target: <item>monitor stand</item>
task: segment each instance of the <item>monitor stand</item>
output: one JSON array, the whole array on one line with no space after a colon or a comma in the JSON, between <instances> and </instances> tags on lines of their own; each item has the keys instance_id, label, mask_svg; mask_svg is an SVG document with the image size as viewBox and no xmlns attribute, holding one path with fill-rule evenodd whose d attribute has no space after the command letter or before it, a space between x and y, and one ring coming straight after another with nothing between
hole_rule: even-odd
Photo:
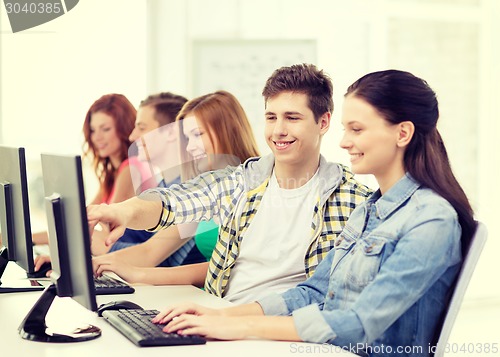
<instances>
[{"instance_id":1,"label":"monitor stand","mask_svg":"<svg viewBox=\"0 0 500 357\"><path fill-rule=\"evenodd\" d=\"M54 299L57 295L55 284L50 284L44 291L23 321L19 327L19 332L22 338L33 341L44 342L80 342L94 339L101 336L101 329L92 325L87 325L76 328L69 334L53 333L47 334L46 330L47 328L45 321L46 316Z\"/></svg>"},{"instance_id":2,"label":"monitor stand","mask_svg":"<svg viewBox=\"0 0 500 357\"><path fill-rule=\"evenodd\" d=\"M8 258L8 252L6 247L4 246L5 247L0 247L0 286L1 284L1 278L6 268L9 261Z\"/></svg>"}]
</instances>

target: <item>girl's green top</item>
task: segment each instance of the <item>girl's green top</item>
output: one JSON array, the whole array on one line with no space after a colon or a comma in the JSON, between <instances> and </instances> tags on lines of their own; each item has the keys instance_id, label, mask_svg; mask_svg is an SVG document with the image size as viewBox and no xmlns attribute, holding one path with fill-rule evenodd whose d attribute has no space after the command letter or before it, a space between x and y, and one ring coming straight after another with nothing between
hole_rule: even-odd
<instances>
[{"instance_id":1,"label":"girl's green top","mask_svg":"<svg viewBox=\"0 0 500 357\"><path fill-rule=\"evenodd\" d=\"M218 238L218 232L219 226L212 220L208 221L203 221L199 222L196 232L195 237L195 243L198 249L208 262L209 261Z\"/></svg>"}]
</instances>

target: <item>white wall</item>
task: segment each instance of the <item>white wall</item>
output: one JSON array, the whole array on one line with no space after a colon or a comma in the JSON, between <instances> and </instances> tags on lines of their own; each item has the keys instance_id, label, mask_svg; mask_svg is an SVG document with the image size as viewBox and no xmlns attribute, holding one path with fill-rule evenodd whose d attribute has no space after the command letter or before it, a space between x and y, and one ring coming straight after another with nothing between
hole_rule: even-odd
<instances>
[{"instance_id":1,"label":"white wall","mask_svg":"<svg viewBox=\"0 0 500 357\"><path fill-rule=\"evenodd\" d=\"M500 111L497 103L500 96L500 2L495 0L273 0L223 0L215 1L193 0L150 0L143 2L128 0L84 0L63 17L23 33L11 34L2 7L1 64L1 144L24 145L34 158L41 150L79 152L81 145L81 125L88 106L101 94L114 91L124 93L136 104L149 93L168 90L191 97L201 94L195 92L193 43L198 40L228 39L235 40L280 40L313 39L317 45L316 64L332 76L335 88L333 125L323 144L323 154L332 160L348 163L346 155L338 147L341 132L339 115L344 91L350 83L367 72L392 67L408 70L426 79L437 92L441 109L440 129L446 141L453 168L470 196L478 218L486 223L490 231L490 237L468 297L500 296L500 288L492 274L498 267L496 253L499 249L497 220L500 191L496 187L500 179L500 143L498 139ZM261 108L245 107L254 121L259 121ZM262 151L267 152L261 132L255 131ZM371 177L362 177L366 182L375 185Z\"/></svg>"},{"instance_id":2,"label":"white wall","mask_svg":"<svg viewBox=\"0 0 500 357\"><path fill-rule=\"evenodd\" d=\"M83 141L82 127L86 112L92 103L102 95L108 93L123 93L136 106L146 94L146 3L129 0L86 0L79 2L75 8L57 19L29 30L13 34L10 28L4 6L1 6L1 90L0 143L5 145L24 146L28 160L31 192L30 199L35 216L32 220L34 226L43 228L45 223L43 212L35 208L40 207L43 194L43 185L39 177L41 170L39 152L81 154ZM96 186L95 174L86 170L86 180L89 198L95 194Z\"/></svg>"}]
</instances>

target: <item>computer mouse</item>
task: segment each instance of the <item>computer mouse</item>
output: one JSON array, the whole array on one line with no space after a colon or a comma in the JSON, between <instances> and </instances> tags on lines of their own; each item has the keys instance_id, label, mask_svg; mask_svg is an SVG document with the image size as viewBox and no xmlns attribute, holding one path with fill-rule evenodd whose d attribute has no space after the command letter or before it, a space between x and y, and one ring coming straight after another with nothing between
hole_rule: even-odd
<instances>
[{"instance_id":1,"label":"computer mouse","mask_svg":"<svg viewBox=\"0 0 500 357\"><path fill-rule=\"evenodd\" d=\"M125 300L121 300L119 301L114 301L100 305L97 310L98 316L102 316L102 313L107 310L131 309L143 309L142 307L130 301Z\"/></svg>"},{"instance_id":2,"label":"computer mouse","mask_svg":"<svg viewBox=\"0 0 500 357\"><path fill-rule=\"evenodd\" d=\"M52 270L52 267L50 262L46 262L44 263L43 263L39 270L31 273L27 273L27 277L33 279L41 278L45 278L47 277L46 275L48 271Z\"/></svg>"}]
</instances>

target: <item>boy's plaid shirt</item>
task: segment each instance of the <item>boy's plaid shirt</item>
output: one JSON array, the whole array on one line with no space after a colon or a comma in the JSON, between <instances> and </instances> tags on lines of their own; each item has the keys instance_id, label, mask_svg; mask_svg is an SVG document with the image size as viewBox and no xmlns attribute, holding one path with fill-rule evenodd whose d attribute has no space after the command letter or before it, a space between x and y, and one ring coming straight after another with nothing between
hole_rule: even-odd
<instances>
[{"instance_id":1,"label":"boy's plaid shirt","mask_svg":"<svg viewBox=\"0 0 500 357\"><path fill-rule=\"evenodd\" d=\"M240 242L257 211L268 184L274 165L274 158L270 155L262 158L253 158L238 166L205 173L183 184L170 186L169 190L154 189L147 192L157 192L162 196L163 212L158 225L153 231L175 224L213 219L220 226L218 240L211 258L205 284L205 290L215 295L222 297L228 282L231 270L239 253ZM311 241L304 260L306 276L311 276L319 263L333 246L335 240L340 233L352 210L372 193L369 188L355 180L352 174L344 165L329 163L321 156L319 172L321 198L318 197L311 224Z\"/></svg>"}]
</instances>

